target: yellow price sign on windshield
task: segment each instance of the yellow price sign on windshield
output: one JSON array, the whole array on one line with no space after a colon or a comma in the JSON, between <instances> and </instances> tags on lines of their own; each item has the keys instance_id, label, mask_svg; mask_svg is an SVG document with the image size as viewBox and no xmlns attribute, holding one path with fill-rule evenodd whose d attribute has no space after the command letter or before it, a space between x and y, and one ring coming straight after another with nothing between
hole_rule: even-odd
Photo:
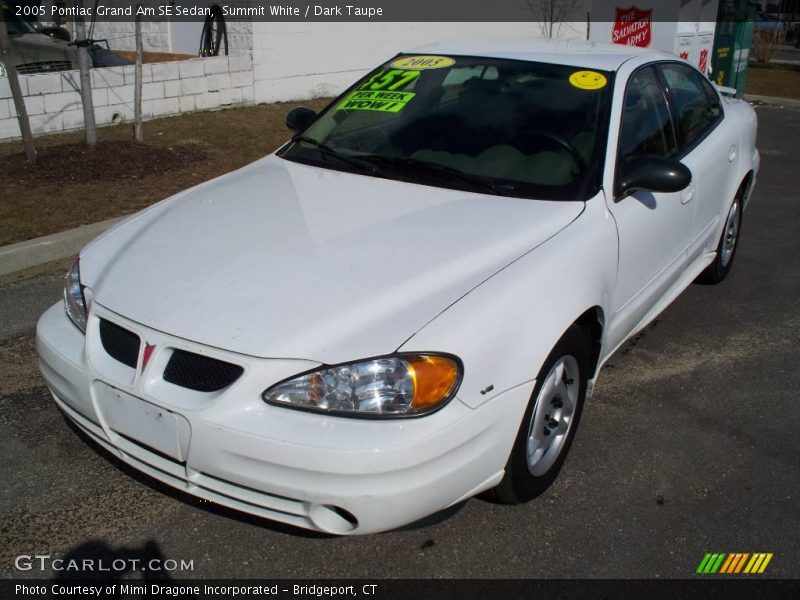
<instances>
[{"instance_id":1,"label":"yellow price sign on windshield","mask_svg":"<svg viewBox=\"0 0 800 600\"><path fill-rule=\"evenodd\" d=\"M337 106L337 110L362 110L398 113L414 98L415 94L410 92L395 92L375 90L358 90L349 95Z\"/></svg>"},{"instance_id":2,"label":"yellow price sign on windshield","mask_svg":"<svg viewBox=\"0 0 800 600\"><path fill-rule=\"evenodd\" d=\"M392 62L391 67L399 69L433 69L446 68L455 64L455 60L449 57L439 56L424 55L420 56L413 56L400 58Z\"/></svg>"},{"instance_id":3,"label":"yellow price sign on windshield","mask_svg":"<svg viewBox=\"0 0 800 600\"><path fill-rule=\"evenodd\" d=\"M399 69L385 71L381 71L375 74L358 88L361 90L384 90L393 91L401 89L405 87L418 78L421 74L419 70L410 71Z\"/></svg>"}]
</instances>

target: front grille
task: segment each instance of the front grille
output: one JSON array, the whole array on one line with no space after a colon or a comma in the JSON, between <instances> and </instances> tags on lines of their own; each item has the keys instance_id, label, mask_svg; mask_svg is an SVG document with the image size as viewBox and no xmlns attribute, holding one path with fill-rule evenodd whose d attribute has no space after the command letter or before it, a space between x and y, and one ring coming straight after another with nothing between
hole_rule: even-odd
<instances>
[{"instance_id":1,"label":"front grille","mask_svg":"<svg viewBox=\"0 0 800 600\"><path fill-rule=\"evenodd\" d=\"M19 74L29 74L44 73L58 71L70 70L72 67L70 61L44 61L40 62L35 62L20 64L16 66L16 69Z\"/></svg>"},{"instance_id":2,"label":"front grille","mask_svg":"<svg viewBox=\"0 0 800 600\"><path fill-rule=\"evenodd\" d=\"M232 384L243 372L243 367L212 358L180 350L175 350L170 358L163 375L164 380L170 383L193 390L203 392L216 392Z\"/></svg>"},{"instance_id":3,"label":"front grille","mask_svg":"<svg viewBox=\"0 0 800 600\"><path fill-rule=\"evenodd\" d=\"M140 338L134 333L127 330L122 327L104 319L101 319L99 328L101 342L104 349L111 357L124 364L132 368L136 368L138 358L140 343Z\"/></svg>"}]
</instances>

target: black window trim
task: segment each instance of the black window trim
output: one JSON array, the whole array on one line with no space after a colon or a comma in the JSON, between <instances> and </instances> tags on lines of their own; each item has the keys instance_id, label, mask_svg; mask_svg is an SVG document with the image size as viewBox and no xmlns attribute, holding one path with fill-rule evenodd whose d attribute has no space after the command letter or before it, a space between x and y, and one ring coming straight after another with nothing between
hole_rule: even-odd
<instances>
[{"instance_id":1,"label":"black window trim","mask_svg":"<svg viewBox=\"0 0 800 600\"><path fill-rule=\"evenodd\" d=\"M659 62L650 62L636 68L628 77L621 99L621 115L618 132L615 153L615 163L614 176L612 188L614 195L614 203L622 201L623 197L618 197L616 191L616 185L619 174L620 166L622 162L620 152L620 142L624 117L625 99L632 80L641 71L648 69L652 69L654 75L659 84L662 96L667 108L675 150L668 157L676 160L680 160L680 144L681 140L678 134L678 130L676 125L674 112L670 98L664 85L664 80L660 72L656 67ZM665 62L674 62L672 61L662 61Z\"/></svg>"},{"instance_id":2,"label":"black window trim","mask_svg":"<svg viewBox=\"0 0 800 600\"><path fill-rule=\"evenodd\" d=\"M697 73L702 78L708 81L704 75L690 64L680 60L665 60L649 63L654 66L658 77L661 82L670 112L677 138L678 146L678 150L677 154L674 158L680 161L693 151L704 140L721 124L725 117L724 103L718 92L709 81L709 87L716 96L720 107L720 114L712 124L699 136L690 144L686 144L685 139L685 134L681 128L675 105L672 99L672 91L662 70L662 66L672 64L687 68Z\"/></svg>"}]
</instances>

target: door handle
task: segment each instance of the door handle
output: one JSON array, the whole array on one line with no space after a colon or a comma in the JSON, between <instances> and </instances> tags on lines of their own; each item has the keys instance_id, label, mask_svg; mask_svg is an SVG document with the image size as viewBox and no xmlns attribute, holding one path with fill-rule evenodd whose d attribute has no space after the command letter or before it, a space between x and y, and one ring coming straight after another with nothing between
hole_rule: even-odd
<instances>
[{"instance_id":1,"label":"door handle","mask_svg":"<svg viewBox=\"0 0 800 600\"><path fill-rule=\"evenodd\" d=\"M684 204L691 202L694 197L695 192L695 188L693 184L688 185L681 193L681 203Z\"/></svg>"}]
</instances>

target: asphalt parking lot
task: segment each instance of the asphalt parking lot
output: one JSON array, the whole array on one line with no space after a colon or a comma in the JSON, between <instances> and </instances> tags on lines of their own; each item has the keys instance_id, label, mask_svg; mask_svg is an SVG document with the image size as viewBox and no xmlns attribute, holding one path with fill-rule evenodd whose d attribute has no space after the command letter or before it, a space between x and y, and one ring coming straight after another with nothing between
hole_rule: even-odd
<instances>
[{"instance_id":1,"label":"asphalt parking lot","mask_svg":"<svg viewBox=\"0 0 800 600\"><path fill-rule=\"evenodd\" d=\"M601 374L594 396L588 403L571 455L557 483L542 497L526 506L506 507L476 498L423 524L386 534L346 538L324 537L273 524L193 500L137 474L84 442L65 422L50 399L36 368L34 325L39 314L60 297L63 272L59 270L0 286L0 503L0 574L6 577L43 576L39 571L16 572L13 559L20 555L46 554L81 558L158 557L193 561L193 570L171 574L176 577L408 577L587 577L690 578L706 552L774 552L765 576L800 578L800 312L800 178L797 149L800 138L800 111L759 106L761 175L743 226L742 241L731 277L719 286L692 286L648 329L616 354Z\"/></svg>"}]
</instances>

